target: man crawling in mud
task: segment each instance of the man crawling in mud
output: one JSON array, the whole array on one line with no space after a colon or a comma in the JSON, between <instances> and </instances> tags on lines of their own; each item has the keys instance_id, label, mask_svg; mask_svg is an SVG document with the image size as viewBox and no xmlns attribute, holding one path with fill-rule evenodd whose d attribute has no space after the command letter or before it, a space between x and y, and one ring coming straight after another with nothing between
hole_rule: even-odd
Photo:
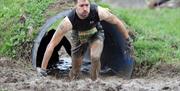
<instances>
[{"instance_id":1,"label":"man crawling in mud","mask_svg":"<svg viewBox=\"0 0 180 91\"><path fill-rule=\"evenodd\" d=\"M45 76L47 75L46 70L50 58L54 49L58 44L61 40L64 35L69 31L71 31L71 35L72 55L72 68L69 74L70 79L76 79L80 73L80 69L82 62L83 55L86 49L90 48L91 69L91 78L92 80L96 80L98 76L101 67L100 58L103 49L104 33L103 29L100 23L103 20L112 24L116 25L116 26L121 34L123 34L128 44L129 37L128 32L122 22L116 16L111 13L106 9L96 5L90 3L90 0L74 0L75 4L75 8L71 11L69 15L65 17L59 25L56 31L47 47L44 55L42 64L38 71L40 75Z\"/></svg>"}]
</instances>

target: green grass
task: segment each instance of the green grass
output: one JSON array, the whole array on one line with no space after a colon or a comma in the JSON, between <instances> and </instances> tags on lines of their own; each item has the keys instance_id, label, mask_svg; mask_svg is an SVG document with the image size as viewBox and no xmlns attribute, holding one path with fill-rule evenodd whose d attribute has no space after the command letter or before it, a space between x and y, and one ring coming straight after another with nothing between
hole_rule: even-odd
<instances>
[{"instance_id":1,"label":"green grass","mask_svg":"<svg viewBox=\"0 0 180 91\"><path fill-rule=\"evenodd\" d=\"M141 9L113 9L113 12L127 23L128 26L133 30L130 30L136 32L136 38L134 42L135 52L137 62L150 61L148 62L155 63L161 61L169 63L180 62L180 15L180 8L178 9L163 9L159 10Z\"/></svg>"},{"instance_id":2,"label":"green grass","mask_svg":"<svg viewBox=\"0 0 180 91\"><path fill-rule=\"evenodd\" d=\"M0 91L9 91L7 90L0 88Z\"/></svg>"},{"instance_id":3,"label":"green grass","mask_svg":"<svg viewBox=\"0 0 180 91\"><path fill-rule=\"evenodd\" d=\"M0 55L6 55L15 56L16 52L16 46L21 44L22 42L26 42L31 40L31 39L28 35L27 37L28 30L28 26L32 26L34 31L36 31L36 33L44 22L45 21L45 17L43 15L44 12L47 8L49 4L55 1L56 0L0 0L1 5L0 6L0 44ZM19 23L19 20L21 15L26 15L27 19L26 18L26 23L23 25Z\"/></svg>"}]
</instances>

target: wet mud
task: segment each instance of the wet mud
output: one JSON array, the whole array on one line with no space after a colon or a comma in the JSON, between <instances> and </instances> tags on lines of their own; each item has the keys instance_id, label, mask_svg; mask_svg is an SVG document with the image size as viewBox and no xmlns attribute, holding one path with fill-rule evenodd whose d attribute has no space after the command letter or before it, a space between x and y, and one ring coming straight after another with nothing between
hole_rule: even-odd
<instances>
[{"instance_id":1,"label":"wet mud","mask_svg":"<svg viewBox=\"0 0 180 91\"><path fill-rule=\"evenodd\" d=\"M170 91L179 91L180 89L180 73L178 67L174 65L162 64L159 66L152 68L151 68L145 73L141 72L145 67L144 68L141 64L142 69L138 71L138 66L136 69L137 74L133 73L137 75L134 75L132 79L123 79L117 76L103 76L101 75L96 81L92 81L89 76L90 75L80 75L79 79L78 79L71 81L69 80L68 76L59 77L55 76L49 76L44 78L42 77L37 76L36 71L32 69L31 63L24 61L20 61L12 60L7 58L1 57L0 60L0 90L5 91L3 90L12 91L163 91L161 90ZM144 75L139 75L139 73L143 74Z\"/></svg>"}]
</instances>

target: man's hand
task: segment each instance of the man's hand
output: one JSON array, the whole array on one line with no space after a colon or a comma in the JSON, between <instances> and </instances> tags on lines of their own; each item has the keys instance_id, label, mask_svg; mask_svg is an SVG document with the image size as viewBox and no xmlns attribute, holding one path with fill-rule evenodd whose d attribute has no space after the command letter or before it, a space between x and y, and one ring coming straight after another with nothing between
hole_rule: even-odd
<instances>
[{"instance_id":1,"label":"man's hand","mask_svg":"<svg viewBox=\"0 0 180 91\"><path fill-rule=\"evenodd\" d=\"M48 74L47 75L47 70L45 69L39 68L38 66L37 70L38 76L42 77L46 77Z\"/></svg>"}]
</instances>

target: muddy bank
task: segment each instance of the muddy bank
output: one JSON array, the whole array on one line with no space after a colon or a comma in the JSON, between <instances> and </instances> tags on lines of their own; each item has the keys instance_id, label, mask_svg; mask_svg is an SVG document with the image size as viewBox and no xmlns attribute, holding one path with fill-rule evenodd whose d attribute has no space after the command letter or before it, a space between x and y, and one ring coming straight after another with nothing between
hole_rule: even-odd
<instances>
[{"instance_id":1,"label":"muddy bank","mask_svg":"<svg viewBox=\"0 0 180 91\"><path fill-rule=\"evenodd\" d=\"M111 4L112 6L126 8L143 8L147 7L147 3L146 0L101 0L104 2Z\"/></svg>"},{"instance_id":2,"label":"muddy bank","mask_svg":"<svg viewBox=\"0 0 180 91\"><path fill-rule=\"evenodd\" d=\"M4 89L16 91L121 91L119 90L126 91L160 91L164 90L171 91L179 91L180 89L180 79L178 78L159 78L153 79L155 78L147 79L141 79L123 80L116 77L107 77L109 78L97 80L96 82L92 82L91 80L87 78L82 80L72 81L70 82L62 80L42 79L35 79L34 81L30 81L18 83L13 83L5 84L3 85L9 88L4 88Z\"/></svg>"},{"instance_id":3,"label":"muddy bank","mask_svg":"<svg viewBox=\"0 0 180 91\"><path fill-rule=\"evenodd\" d=\"M17 91L120 91L118 90L127 91L158 91L162 90L173 91L179 91L180 89L180 75L178 71L177 67L176 67L172 65L165 65L159 68L159 69L160 70L151 72L152 73L147 76L141 77L135 77L132 79L127 80L120 78L116 76L100 76L98 80L96 81L91 81L89 75L83 75L78 79L70 82L67 76L61 77L53 76L49 76L45 78L42 78L37 76L35 71L31 68L31 64L24 61L17 61L5 58L0 58L0 86L0 90Z\"/></svg>"},{"instance_id":4,"label":"muddy bank","mask_svg":"<svg viewBox=\"0 0 180 91\"><path fill-rule=\"evenodd\" d=\"M101 0L104 2L111 4L112 6L124 8L137 8L135 9L143 8L147 8L147 7L152 9L155 8L176 8L180 7L180 1L178 0Z\"/></svg>"}]
</instances>

